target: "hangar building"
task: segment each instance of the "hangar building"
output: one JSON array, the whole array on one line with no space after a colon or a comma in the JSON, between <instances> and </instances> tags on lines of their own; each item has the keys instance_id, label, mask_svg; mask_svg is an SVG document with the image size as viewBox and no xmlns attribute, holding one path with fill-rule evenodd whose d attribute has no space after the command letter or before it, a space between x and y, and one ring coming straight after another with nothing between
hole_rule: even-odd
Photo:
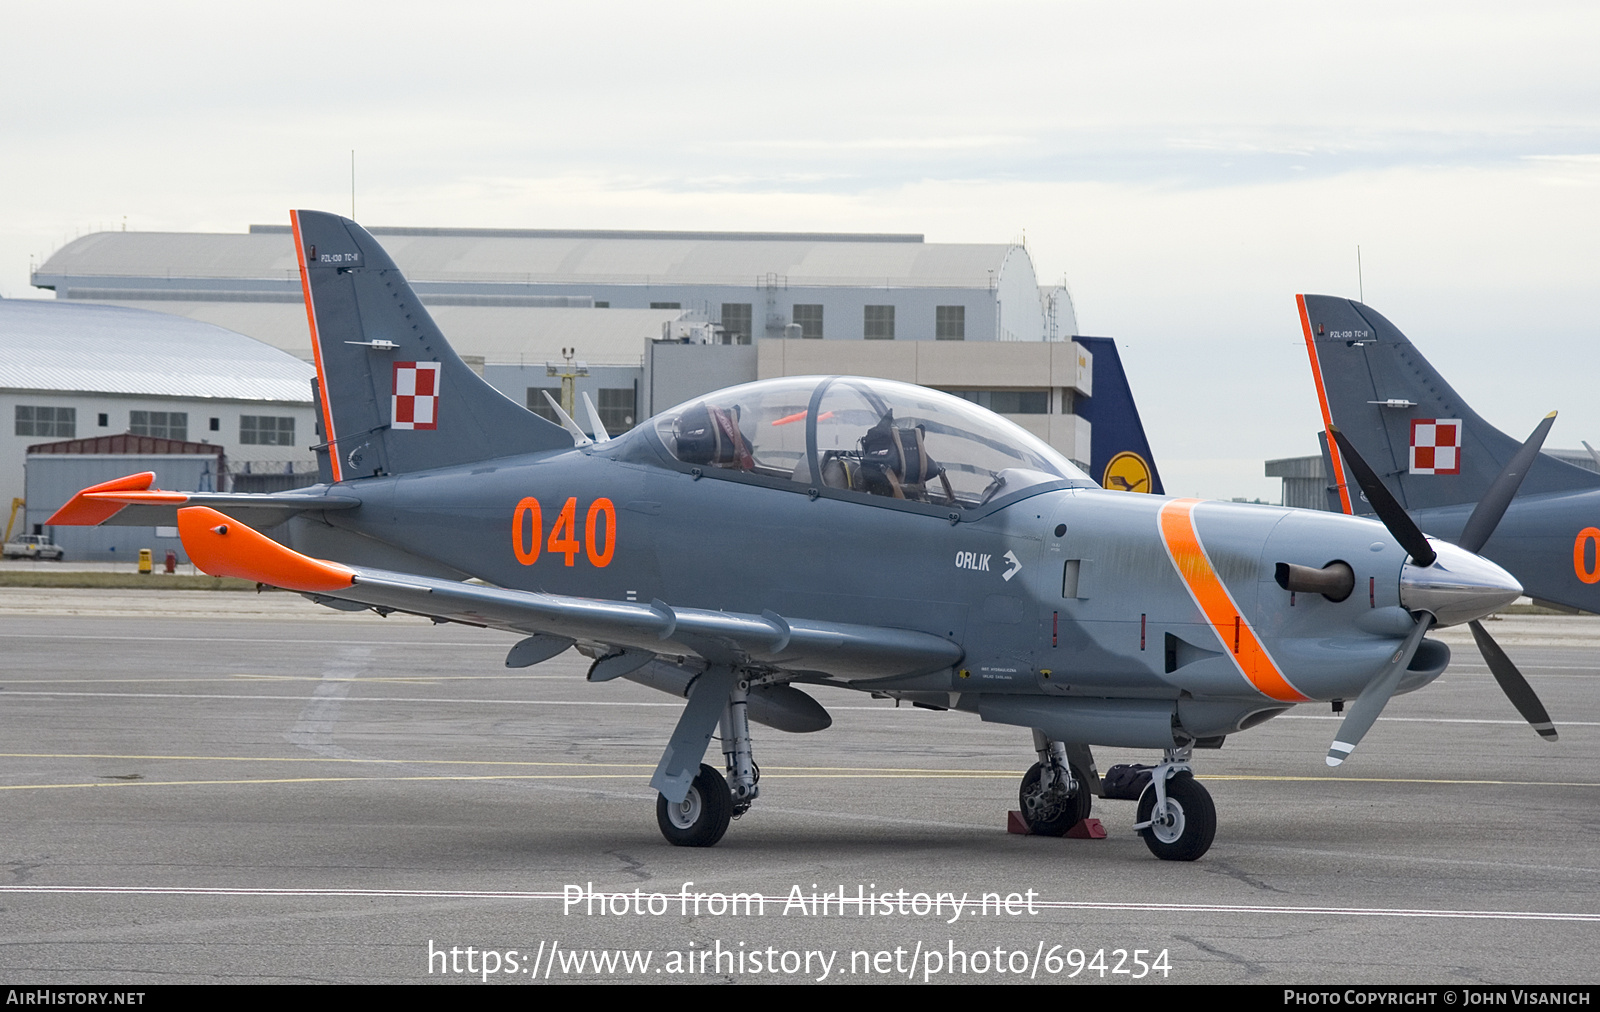
<instances>
[{"instance_id":1,"label":"hangar building","mask_svg":"<svg viewBox=\"0 0 1600 1012\"><path fill-rule=\"evenodd\" d=\"M311 395L312 367L290 355L245 336L208 323L137 309L43 300L0 299L0 497L27 499L25 516L17 516L17 531L34 533L61 502L25 495L25 457L32 448L53 456L70 452L75 475L83 467L114 470L95 481L152 468L169 488L230 488L233 474L295 472L314 482L315 466L306 448L316 440ZM164 446L156 456L173 457L175 472L168 477L159 466L134 466L121 443L110 453L100 437L151 437ZM216 459L174 444L214 444ZM42 468L55 471L64 461L52 458ZM219 466L195 466L195 461L215 459Z\"/></svg>"},{"instance_id":2,"label":"hangar building","mask_svg":"<svg viewBox=\"0 0 1600 1012\"><path fill-rule=\"evenodd\" d=\"M1090 354L1069 340L1078 327L1065 287L1039 285L1028 250L1019 244L941 244L910 234L605 231L372 227L460 354L504 394L545 414L542 391L560 389L548 366L571 347L588 368L576 387L593 398L609 431L618 432L663 408L722 386L772 376L819 372L886 376L951 390L1008 416L1077 461L1089 460L1089 425L1072 410L1077 398L1090 395ZM309 336L289 227L257 224L244 234L105 232L80 237L51 256L32 276L35 286L54 290L58 300L147 308L227 327L309 361Z\"/></svg>"}]
</instances>

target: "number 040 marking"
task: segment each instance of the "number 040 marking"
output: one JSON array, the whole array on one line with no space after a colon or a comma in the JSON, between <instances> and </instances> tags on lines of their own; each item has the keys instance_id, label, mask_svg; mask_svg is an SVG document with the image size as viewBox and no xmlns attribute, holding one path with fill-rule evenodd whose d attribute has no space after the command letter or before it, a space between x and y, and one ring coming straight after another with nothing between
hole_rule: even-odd
<instances>
[{"instance_id":1,"label":"number 040 marking","mask_svg":"<svg viewBox=\"0 0 1600 1012\"><path fill-rule=\"evenodd\" d=\"M591 565L602 568L608 566L613 557L616 544L616 514L614 504L607 498L595 499L588 508L584 525L584 538L580 543L576 530L577 499L568 498L551 525L547 540L544 532L542 506L535 497L526 497L519 502L514 512L512 535L512 546L518 562L525 566L537 563L542 549L552 555L564 555L566 567L573 567L579 550L584 551Z\"/></svg>"},{"instance_id":2,"label":"number 040 marking","mask_svg":"<svg viewBox=\"0 0 1600 1012\"><path fill-rule=\"evenodd\" d=\"M1573 565L1576 576L1585 584L1593 584L1600 581L1600 529L1593 527L1587 527L1579 532L1575 540L1573 554ZM1589 558L1594 558L1594 565L1589 565Z\"/></svg>"}]
</instances>

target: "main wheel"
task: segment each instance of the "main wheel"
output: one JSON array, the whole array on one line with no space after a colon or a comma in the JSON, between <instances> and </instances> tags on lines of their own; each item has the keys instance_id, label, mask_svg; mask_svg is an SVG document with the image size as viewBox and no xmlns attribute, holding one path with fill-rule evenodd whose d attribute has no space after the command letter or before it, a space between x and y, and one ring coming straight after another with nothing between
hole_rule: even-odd
<instances>
[{"instance_id":1,"label":"main wheel","mask_svg":"<svg viewBox=\"0 0 1600 1012\"><path fill-rule=\"evenodd\" d=\"M657 809L658 825L667 841L675 846L708 847L717 843L727 831L733 808L731 793L723 776L711 766L702 764L682 803L676 805L669 803L664 796L658 795Z\"/></svg>"},{"instance_id":2,"label":"main wheel","mask_svg":"<svg viewBox=\"0 0 1600 1012\"><path fill-rule=\"evenodd\" d=\"M1048 792L1041 787L1043 763L1035 763L1024 776L1019 787L1019 804L1023 818L1033 834L1045 836L1063 836L1078 823L1089 816L1093 798L1087 787L1087 781L1081 771L1072 766L1072 775L1079 787L1074 794L1067 794L1058 786Z\"/></svg>"},{"instance_id":3,"label":"main wheel","mask_svg":"<svg viewBox=\"0 0 1600 1012\"><path fill-rule=\"evenodd\" d=\"M1162 860L1193 861L1204 855L1213 842L1216 826L1216 814L1214 804L1208 792L1189 773L1180 773L1166 782L1166 811L1156 814L1156 794L1153 782L1141 795L1138 805L1136 822L1151 822L1150 826L1139 831L1153 854Z\"/></svg>"}]
</instances>

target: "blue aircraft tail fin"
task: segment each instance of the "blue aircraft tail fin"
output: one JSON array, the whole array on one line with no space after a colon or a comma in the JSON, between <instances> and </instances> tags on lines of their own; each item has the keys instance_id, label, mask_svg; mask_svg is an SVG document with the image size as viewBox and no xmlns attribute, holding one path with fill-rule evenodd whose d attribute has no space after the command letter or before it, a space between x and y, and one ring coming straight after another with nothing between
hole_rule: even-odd
<instances>
[{"instance_id":1,"label":"blue aircraft tail fin","mask_svg":"<svg viewBox=\"0 0 1600 1012\"><path fill-rule=\"evenodd\" d=\"M1075 412L1091 424L1091 457L1089 471L1092 477L1107 489L1165 494L1114 339L1101 337L1074 336L1072 340L1087 349L1093 356L1091 378L1092 396L1075 406Z\"/></svg>"},{"instance_id":2,"label":"blue aircraft tail fin","mask_svg":"<svg viewBox=\"0 0 1600 1012\"><path fill-rule=\"evenodd\" d=\"M1478 502L1523 442L1492 427L1465 402L1395 326L1372 308L1351 300L1329 296L1297 295L1302 327L1326 427L1337 426L1406 509L1423 509ZM1521 495L1600 487L1600 475L1540 454L1521 485ZM1328 448L1331 478L1339 508L1348 513L1372 513L1345 468L1336 447Z\"/></svg>"},{"instance_id":3,"label":"blue aircraft tail fin","mask_svg":"<svg viewBox=\"0 0 1600 1012\"><path fill-rule=\"evenodd\" d=\"M291 215L316 363L323 443L318 456L334 481L423 470L574 445L571 435L501 395L456 355L388 254L368 232L349 219L322 212L294 211Z\"/></svg>"}]
</instances>

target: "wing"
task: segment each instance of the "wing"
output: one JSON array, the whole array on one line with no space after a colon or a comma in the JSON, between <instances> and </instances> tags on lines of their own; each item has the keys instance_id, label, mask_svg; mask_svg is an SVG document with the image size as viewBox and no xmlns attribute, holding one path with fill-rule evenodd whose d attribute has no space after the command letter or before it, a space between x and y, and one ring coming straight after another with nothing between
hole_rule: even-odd
<instances>
[{"instance_id":1,"label":"wing","mask_svg":"<svg viewBox=\"0 0 1600 1012\"><path fill-rule=\"evenodd\" d=\"M94 526L109 522L119 525L144 526L171 526L177 524L176 511L187 506L223 507L242 515L257 525L272 526L297 513L309 510L337 510L360 506L361 499L348 495L326 494L319 489L272 494L177 492L150 489L155 477L154 472L142 472L95 485L78 492L46 521L47 525Z\"/></svg>"},{"instance_id":2,"label":"wing","mask_svg":"<svg viewBox=\"0 0 1600 1012\"><path fill-rule=\"evenodd\" d=\"M962 657L961 647L941 637L915 631L849 624L788 619L767 610L759 615L699 609L675 609L658 600L648 604L598 600L507 589L344 565L301 555L220 512L202 505L178 509L177 526L189 559L210 575L238 577L311 595L494 628L590 641L645 654L696 655L713 664L768 666L786 671L823 674L848 680L920 674L954 666Z\"/></svg>"}]
</instances>

